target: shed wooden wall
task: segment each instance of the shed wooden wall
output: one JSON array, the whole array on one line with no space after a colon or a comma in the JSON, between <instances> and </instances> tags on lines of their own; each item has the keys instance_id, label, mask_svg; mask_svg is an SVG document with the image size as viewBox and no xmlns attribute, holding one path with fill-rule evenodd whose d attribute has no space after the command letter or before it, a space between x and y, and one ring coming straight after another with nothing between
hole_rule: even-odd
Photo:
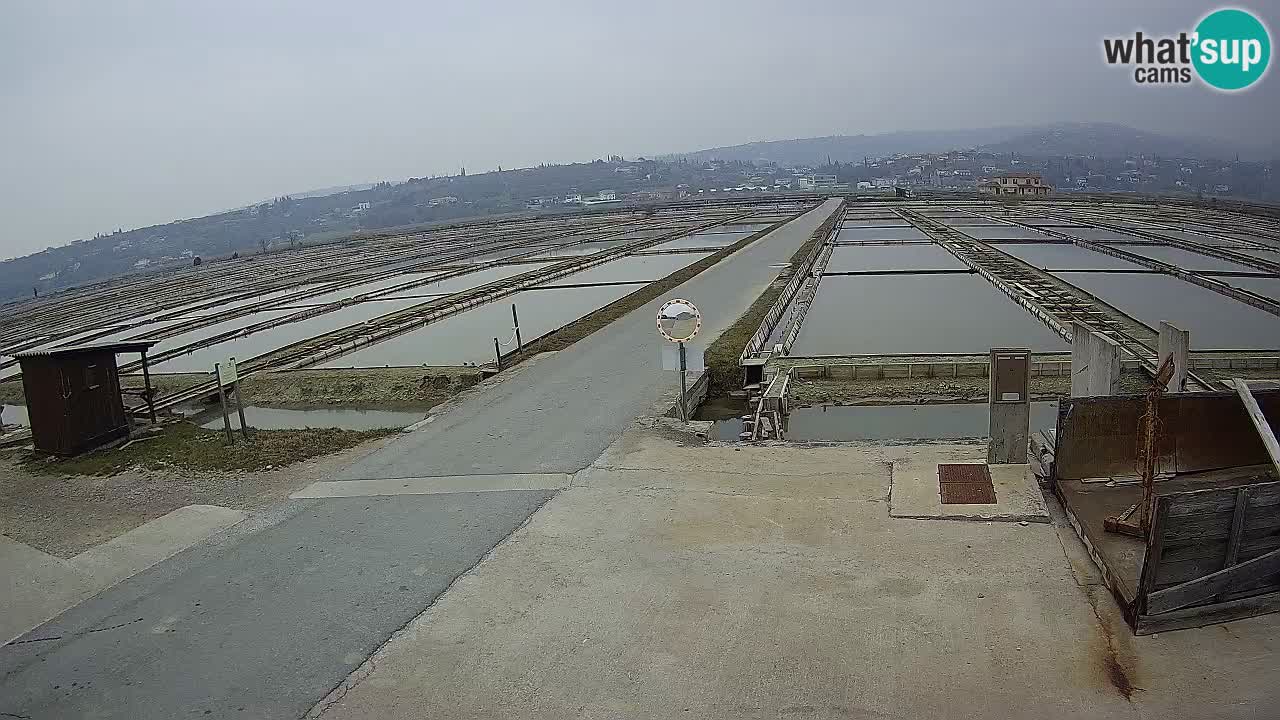
<instances>
[{"instance_id":1,"label":"shed wooden wall","mask_svg":"<svg viewBox=\"0 0 1280 720\"><path fill-rule=\"evenodd\" d=\"M23 379L34 446L40 451L63 455L73 455L128 435L129 429L120 389L118 370L114 351L101 351L27 358L22 359ZM90 387L90 367L96 379L97 387Z\"/></svg>"},{"instance_id":2,"label":"shed wooden wall","mask_svg":"<svg viewBox=\"0 0 1280 720\"><path fill-rule=\"evenodd\" d=\"M1167 394L1160 403L1160 431L1158 437L1158 471L1184 473L1270 463L1269 457L1237 394L1232 393ZM1145 412L1145 397L1134 395L1063 399L1060 403L1055 452L1055 477L1071 479L1135 475L1140 422ZM1280 427L1280 391L1255 391L1259 404L1273 428Z\"/></svg>"}]
</instances>

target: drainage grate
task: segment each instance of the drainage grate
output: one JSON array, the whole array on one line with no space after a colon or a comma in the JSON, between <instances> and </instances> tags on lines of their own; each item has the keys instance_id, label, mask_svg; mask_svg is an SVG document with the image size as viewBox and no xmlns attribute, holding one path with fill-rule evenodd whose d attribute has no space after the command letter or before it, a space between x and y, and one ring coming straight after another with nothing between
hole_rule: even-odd
<instances>
[{"instance_id":1,"label":"drainage grate","mask_svg":"<svg viewBox=\"0 0 1280 720\"><path fill-rule=\"evenodd\" d=\"M938 474L940 484L962 483L978 483L990 486L992 482L988 465L983 464L938 464Z\"/></svg>"},{"instance_id":2,"label":"drainage grate","mask_svg":"<svg viewBox=\"0 0 1280 720\"><path fill-rule=\"evenodd\" d=\"M939 464L938 470L941 504L993 504L997 502L988 466L983 464Z\"/></svg>"}]
</instances>

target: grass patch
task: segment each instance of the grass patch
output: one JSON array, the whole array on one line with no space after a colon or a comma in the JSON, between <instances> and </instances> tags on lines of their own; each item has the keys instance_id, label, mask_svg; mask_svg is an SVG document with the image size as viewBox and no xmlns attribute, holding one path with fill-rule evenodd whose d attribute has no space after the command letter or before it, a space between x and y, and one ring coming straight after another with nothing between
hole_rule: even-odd
<instances>
[{"instance_id":1,"label":"grass patch","mask_svg":"<svg viewBox=\"0 0 1280 720\"><path fill-rule=\"evenodd\" d=\"M609 304L559 329L530 342L520 351L503 356L504 368L523 361L539 353L562 350L631 312L666 294L737 251L744 248L795 218L797 214L750 235L702 259Z\"/></svg>"},{"instance_id":2,"label":"grass patch","mask_svg":"<svg viewBox=\"0 0 1280 720\"><path fill-rule=\"evenodd\" d=\"M751 338L759 328L772 305L778 299L799 262L818 245L822 243L843 213L846 205L842 204L790 258L790 263L737 321L723 332L706 350L704 360L710 379L708 398L718 397L734 389L739 382L739 357Z\"/></svg>"},{"instance_id":3,"label":"grass patch","mask_svg":"<svg viewBox=\"0 0 1280 720\"><path fill-rule=\"evenodd\" d=\"M738 320L721 334L706 350L704 356L705 367L711 375L708 397L718 397L733 389L738 382L739 359L748 342L758 329L772 305L780 296L789 278L790 270L783 270L786 276L775 279ZM801 251L810 246L810 241L801 247Z\"/></svg>"},{"instance_id":4,"label":"grass patch","mask_svg":"<svg viewBox=\"0 0 1280 720\"><path fill-rule=\"evenodd\" d=\"M385 429L358 431L338 429L272 430L251 430L252 442L246 444L238 433L235 445L227 446L222 431L207 430L186 422L169 425L159 435L132 443L127 447L93 452L73 458L51 458L33 453L21 462L25 470L43 474L108 476L136 467L152 470L174 469L194 471L256 471L279 467L346 449L370 440L397 433L400 429Z\"/></svg>"},{"instance_id":5,"label":"grass patch","mask_svg":"<svg viewBox=\"0 0 1280 720\"><path fill-rule=\"evenodd\" d=\"M4 404L25 405L25 400L24 385L20 379L16 380L8 380L0 383L0 404Z\"/></svg>"}]
</instances>

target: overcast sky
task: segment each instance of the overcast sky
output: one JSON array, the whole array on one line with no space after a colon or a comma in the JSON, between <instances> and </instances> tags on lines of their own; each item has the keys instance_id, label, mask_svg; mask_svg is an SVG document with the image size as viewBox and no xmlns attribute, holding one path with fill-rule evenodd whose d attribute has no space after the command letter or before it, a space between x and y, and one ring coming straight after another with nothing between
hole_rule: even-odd
<instances>
[{"instance_id":1,"label":"overcast sky","mask_svg":"<svg viewBox=\"0 0 1280 720\"><path fill-rule=\"evenodd\" d=\"M1252 91L1226 96L1195 85L1137 89L1128 72L1102 64L1101 37L1187 29L1216 5L1181 1L1052 3L931 0L896 2L739 0L620 3L593 2L362 2L241 0L132 2L9 0L0 4L0 258L23 254L105 231L198 216L290 192L387 179L558 162L692 150L753 140L1067 121L1105 121L1276 147L1280 142L1280 83L1274 70ZM1280 7L1271 0L1251 6L1275 29Z\"/></svg>"}]
</instances>

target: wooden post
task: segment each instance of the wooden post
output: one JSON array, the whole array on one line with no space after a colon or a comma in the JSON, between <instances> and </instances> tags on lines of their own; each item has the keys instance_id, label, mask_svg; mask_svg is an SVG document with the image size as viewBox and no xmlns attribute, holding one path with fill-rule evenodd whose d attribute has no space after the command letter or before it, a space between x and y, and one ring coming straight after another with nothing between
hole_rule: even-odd
<instances>
[{"instance_id":1,"label":"wooden post","mask_svg":"<svg viewBox=\"0 0 1280 720\"><path fill-rule=\"evenodd\" d=\"M516 306L514 302L511 307L512 311L514 330L515 338L518 352L522 351L522 341Z\"/></svg>"},{"instance_id":2,"label":"wooden post","mask_svg":"<svg viewBox=\"0 0 1280 720\"><path fill-rule=\"evenodd\" d=\"M144 398L148 408L150 420L153 425L157 424L157 417L154 404L153 395L153 391L150 379L147 357L147 351L145 348L141 350L141 359L144 382Z\"/></svg>"},{"instance_id":3,"label":"wooden post","mask_svg":"<svg viewBox=\"0 0 1280 720\"><path fill-rule=\"evenodd\" d=\"M502 368L502 362L499 339L496 337L494 338L495 360L496 367L499 372Z\"/></svg>"},{"instance_id":4,"label":"wooden post","mask_svg":"<svg viewBox=\"0 0 1280 720\"><path fill-rule=\"evenodd\" d=\"M687 390L687 383L686 376L687 372L685 343L681 342L678 344L680 375L679 417L683 421L688 421L687 412L686 398Z\"/></svg>"},{"instance_id":5,"label":"wooden post","mask_svg":"<svg viewBox=\"0 0 1280 720\"><path fill-rule=\"evenodd\" d=\"M215 374L224 422L224 427L227 444L234 444L234 437L229 418L229 414L225 389L223 385L221 371L221 363L215 363Z\"/></svg>"},{"instance_id":6,"label":"wooden post","mask_svg":"<svg viewBox=\"0 0 1280 720\"><path fill-rule=\"evenodd\" d=\"M1236 503L1233 511L1232 526L1227 541L1226 552L1222 569L1226 569L1236 565L1238 561L1239 551L1243 536L1246 511L1249 504L1250 488L1242 487L1236 491ZM1221 601L1223 597L1219 594L1214 600Z\"/></svg>"},{"instance_id":7,"label":"wooden post","mask_svg":"<svg viewBox=\"0 0 1280 720\"><path fill-rule=\"evenodd\" d=\"M239 379L231 385L235 397L239 421L242 435L246 441L250 441L249 433L245 416L244 409L241 397L240 384Z\"/></svg>"},{"instance_id":8,"label":"wooden post","mask_svg":"<svg viewBox=\"0 0 1280 720\"><path fill-rule=\"evenodd\" d=\"M1275 468L1280 474L1280 443L1277 439L1245 380L1236 377L1232 382Z\"/></svg>"}]
</instances>

